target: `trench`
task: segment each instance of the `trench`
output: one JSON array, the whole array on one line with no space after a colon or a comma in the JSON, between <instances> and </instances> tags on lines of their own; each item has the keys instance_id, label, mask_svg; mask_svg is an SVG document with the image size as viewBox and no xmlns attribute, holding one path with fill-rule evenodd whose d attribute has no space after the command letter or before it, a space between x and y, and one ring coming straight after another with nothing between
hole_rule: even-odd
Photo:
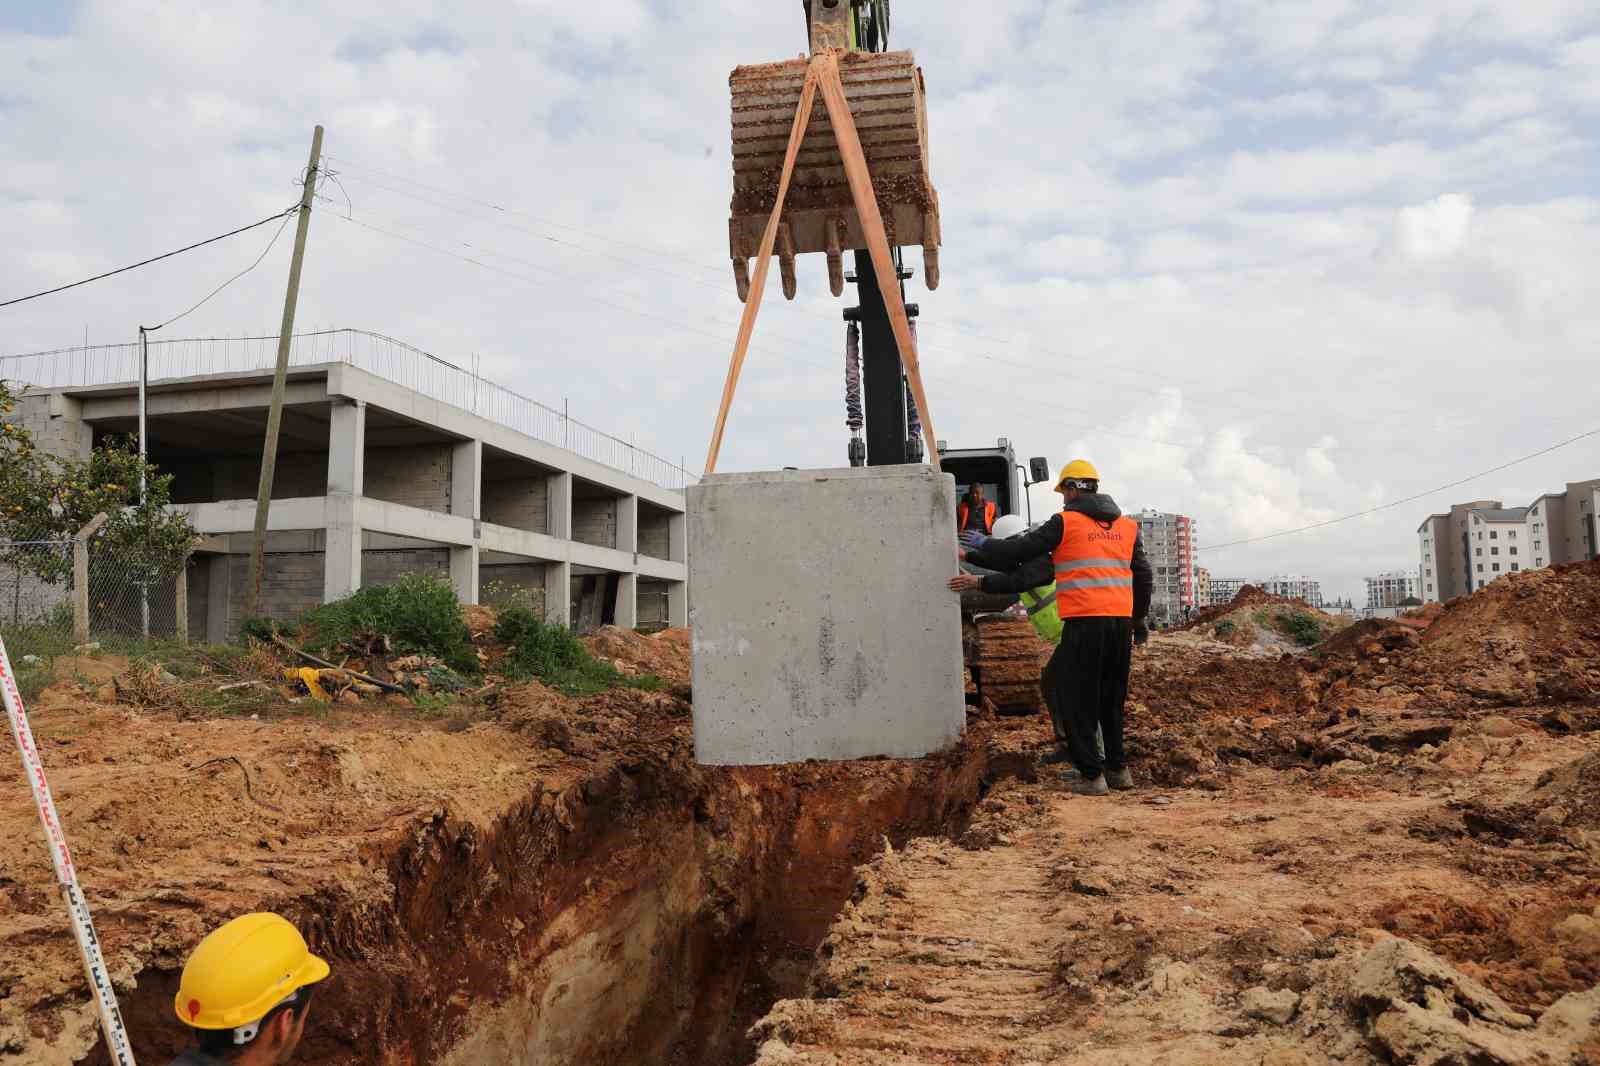
<instances>
[{"instance_id":1,"label":"trench","mask_svg":"<svg viewBox=\"0 0 1600 1066\"><path fill-rule=\"evenodd\" d=\"M333 965L335 977L319 993L296 1063L387 1066L562 1066L616 1061L643 1066L738 1066L756 1057L745 1031L779 998L803 994L816 947L857 886L856 868L890 843L963 831L983 793L1000 776L1030 774L1024 765L971 732L958 749L928 759L715 770L696 766L681 738L665 740L663 752L616 760L556 792L533 782L524 801L482 830L437 811L363 857L393 885L389 906L355 909L334 885L298 897L260 902L295 919ZM183 1040L169 1013L181 959L145 969L122 1005L141 1061L165 1062ZM108 1062L101 1047L86 1062Z\"/></svg>"}]
</instances>

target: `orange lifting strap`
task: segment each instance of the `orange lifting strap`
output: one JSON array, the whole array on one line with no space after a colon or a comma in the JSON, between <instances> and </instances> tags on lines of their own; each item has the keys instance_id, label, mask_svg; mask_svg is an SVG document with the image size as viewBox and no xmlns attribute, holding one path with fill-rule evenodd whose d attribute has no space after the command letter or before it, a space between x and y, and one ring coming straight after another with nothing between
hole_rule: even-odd
<instances>
[{"instance_id":1,"label":"orange lifting strap","mask_svg":"<svg viewBox=\"0 0 1600 1066\"><path fill-rule=\"evenodd\" d=\"M886 305L899 352L921 416L928 451L935 469L940 469L934 426L888 240L857 131L840 78L837 51L820 51L810 59L787 147L774 208L766 226L732 355L706 462L705 474L714 474L730 408L761 302L784 204L799 151L819 88L838 142L856 211L862 223L878 284Z\"/></svg>"}]
</instances>

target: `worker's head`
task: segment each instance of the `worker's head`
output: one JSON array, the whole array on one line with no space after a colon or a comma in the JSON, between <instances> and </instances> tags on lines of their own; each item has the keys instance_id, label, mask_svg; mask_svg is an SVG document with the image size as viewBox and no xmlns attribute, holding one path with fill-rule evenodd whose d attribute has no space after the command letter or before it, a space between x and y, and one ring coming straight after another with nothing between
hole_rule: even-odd
<instances>
[{"instance_id":1,"label":"worker's head","mask_svg":"<svg viewBox=\"0 0 1600 1066\"><path fill-rule=\"evenodd\" d=\"M994 524L992 532L993 537L1002 539L1011 537L1021 533L1027 529L1026 521L1020 516L1013 514L1007 514L997 519Z\"/></svg>"},{"instance_id":2,"label":"worker's head","mask_svg":"<svg viewBox=\"0 0 1600 1066\"><path fill-rule=\"evenodd\" d=\"M178 1018L195 1031L201 1047L210 1056L251 1066L277 1066L288 1061L303 1035L314 986L329 975L328 963L311 953L299 931L285 919L272 913L253 913L231 920L205 937L186 961L174 1003Z\"/></svg>"},{"instance_id":3,"label":"worker's head","mask_svg":"<svg viewBox=\"0 0 1600 1066\"><path fill-rule=\"evenodd\" d=\"M1061 469L1055 491L1062 494L1066 500L1070 501L1085 493L1093 493L1098 492L1099 475L1095 467L1085 459L1073 459Z\"/></svg>"},{"instance_id":4,"label":"worker's head","mask_svg":"<svg viewBox=\"0 0 1600 1066\"><path fill-rule=\"evenodd\" d=\"M980 500L984 498L984 491L982 483L974 482L969 487L967 491L968 498L974 500Z\"/></svg>"}]
</instances>

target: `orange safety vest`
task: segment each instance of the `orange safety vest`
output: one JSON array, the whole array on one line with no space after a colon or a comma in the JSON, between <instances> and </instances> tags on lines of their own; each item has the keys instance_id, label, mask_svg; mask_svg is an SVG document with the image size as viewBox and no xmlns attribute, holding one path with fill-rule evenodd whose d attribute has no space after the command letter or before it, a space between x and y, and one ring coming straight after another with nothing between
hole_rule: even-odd
<instances>
[{"instance_id":1,"label":"orange safety vest","mask_svg":"<svg viewBox=\"0 0 1600 1066\"><path fill-rule=\"evenodd\" d=\"M984 533L992 533L993 527L997 512L996 503L986 500L984 508ZM958 505L957 514L957 530L958 534L966 529L967 517L969 509L964 497Z\"/></svg>"},{"instance_id":2,"label":"orange safety vest","mask_svg":"<svg viewBox=\"0 0 1600 1066\"><path fill-rule=\"evenodd\" d=\"M1063 619L1071 617L1133 617L1132 562L1138 532L1137 523L1124 516L1107 523L1077 512L1061 512L1064 536L1053 552L1057 614Z\"/></svg>"}]
</instances>

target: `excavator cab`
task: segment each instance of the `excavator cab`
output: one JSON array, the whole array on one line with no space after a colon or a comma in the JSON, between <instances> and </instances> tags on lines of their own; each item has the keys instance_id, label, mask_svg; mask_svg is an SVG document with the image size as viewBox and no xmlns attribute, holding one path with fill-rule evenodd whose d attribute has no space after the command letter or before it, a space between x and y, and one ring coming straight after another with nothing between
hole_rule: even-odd
<instances>
[{"instance_id":1,"label":"excavator cab","mask_svg":"<svg viewBox=\"0 0 1600 1066\"><path fill-rule=\"evenodd\" d=\"M840 76L866 159L890 246L919 245L923 248L924 280L931 291L939 281L938 251L941 242L937 195L929 175L927 123L922 73L910 51L886 52L889 20L887 0L812 0L805 4L811 52L840 49ZM787 142L806 74L807 58L738 67L730 74L733 190L729 223L730 255L738 296L745 301L749 290L749 260L758 253L765 226L775 203ZM867 247L861 222L854 205L835 136L822 101L818 99L804 136L777 237L776 250L784 295L793 300L797 288L795 256L810 252L826 252L830 289L836 297L844 291L843 252Z\"/></svg>"}]
</instances>

